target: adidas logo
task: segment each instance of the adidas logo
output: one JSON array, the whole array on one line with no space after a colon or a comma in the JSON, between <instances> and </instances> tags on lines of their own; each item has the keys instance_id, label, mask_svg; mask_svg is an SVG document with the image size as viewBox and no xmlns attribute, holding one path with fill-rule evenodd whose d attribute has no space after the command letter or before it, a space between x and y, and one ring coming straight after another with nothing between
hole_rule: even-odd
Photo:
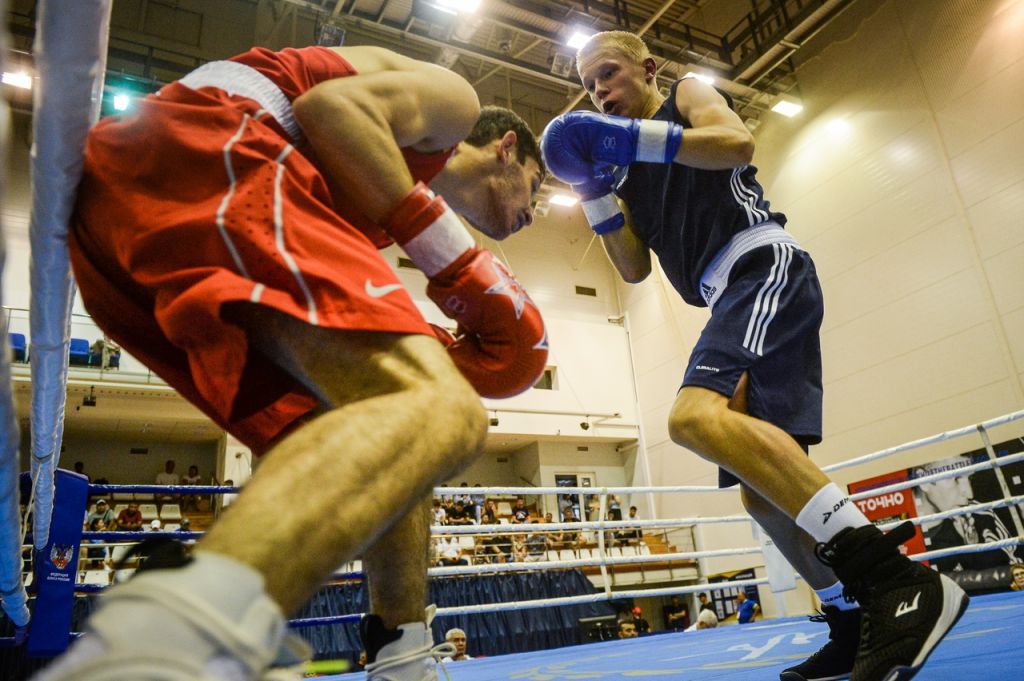
<instances>
[{"instance_id":1,"label":"adidas logo","mask_svg":"<svg viewBox=\"0 0 1024 681\"><path fill-rule=\"evenodd\" d=\"M703 298L708 302L713 298L718 288L709 285L702 282L700 285Z\"/></svg>"}]
</instances>

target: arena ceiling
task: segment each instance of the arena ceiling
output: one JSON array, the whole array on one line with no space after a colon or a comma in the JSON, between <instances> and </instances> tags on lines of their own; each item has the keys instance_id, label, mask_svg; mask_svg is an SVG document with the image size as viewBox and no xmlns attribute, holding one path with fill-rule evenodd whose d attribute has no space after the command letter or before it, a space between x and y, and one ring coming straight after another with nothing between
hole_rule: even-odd
<instances>
[{"instance_id":1,"label":"arena ceiling","mask_svg":"<svg viewBox=\"0 0 1024 681\"><path fill-rule=\"evenodd\" d=\"M444 10L443 5L460 0L114 0L107 68L109 85L154 89L206 61L230 56L254 44L278 47L317 44L374 44L455 69L476 87L483 102L512 106L538 130L555 114L580 105L582 90L576 79L570 37L577 30L588 32L618 28L642 33L660 63L663 85L693 69L712 76L738 101L743 117L755 119L777 96L796 87L792 57L821 28L852 4L855 0L481 0L475 12L459 14ZM30 59L37 0L8 0L13 46L21 58Z\"/></svg>"}]
</instances>

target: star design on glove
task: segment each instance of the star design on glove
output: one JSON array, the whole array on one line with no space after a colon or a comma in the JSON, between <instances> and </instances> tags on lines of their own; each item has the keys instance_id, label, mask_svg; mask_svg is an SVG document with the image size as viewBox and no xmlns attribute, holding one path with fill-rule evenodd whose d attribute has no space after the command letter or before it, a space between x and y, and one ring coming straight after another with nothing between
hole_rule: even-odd
<instances>
[{"instance_id":1,"label":"star design on glove","mask_svg":"<svg viewBox=\"0 0 1024 681\"><path fill-rule=\"evenodd\" d=\"M526 303L534 304L522 286L499 261L493 260L492 265L498 278L497 282L493 284L484 292L488 295L506 295L512 300L517 320L521 318Z\"/></svg>"}]
</instances>

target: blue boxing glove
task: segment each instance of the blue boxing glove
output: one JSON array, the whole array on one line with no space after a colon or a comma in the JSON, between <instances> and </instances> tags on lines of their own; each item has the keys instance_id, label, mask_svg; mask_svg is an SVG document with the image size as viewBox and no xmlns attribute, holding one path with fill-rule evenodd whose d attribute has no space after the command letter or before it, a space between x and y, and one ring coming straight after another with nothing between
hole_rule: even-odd
<instances>
[{"instance_id":1,"label":"blue boxing glove","mask_svg":"<svg viewBox=\"0 0 1024 681\"><path fill-rule=\"evenodd\" d=\"M542 153L549 170L558 178L571 184L586 183L593 177L595 168L610 164L624 166L636 162L672 163L682 141L683 127L675 122L646 119L636 119L584 111L572 111L555 118L546 127L541 140Z\"/></svg>"},{"instance_id":2,"label":"blue boxing glove","mask_svg":"<svg viewBox=\"0 0 1024 681\"><path fill-rule=\"evenodd\" d=\"M625 223L625 218L612 190L615 180L613 173L609 167L599 171L585 182L571 186L572 190L580 197L582 207L586 218L593 231L599 235L604 235L622 228Z\"/></svg>"}]
</instances>

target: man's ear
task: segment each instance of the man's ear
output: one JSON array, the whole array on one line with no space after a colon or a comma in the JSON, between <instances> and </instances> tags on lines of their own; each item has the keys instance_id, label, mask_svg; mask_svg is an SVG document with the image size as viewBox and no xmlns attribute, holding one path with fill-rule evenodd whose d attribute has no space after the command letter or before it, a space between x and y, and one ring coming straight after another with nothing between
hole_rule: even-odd
<instances>
[{"instance_id":1,"label":"man's ear","mask_svg":"<svg viewBox=\"0 0 1024 681\"><path fill-rule=\"evenodd\" d=\"M497 149L499 161L504 165L514 158L514 150L518 139L516 133L511 130L507 130L504 134L498 141Z\"/></svg>"},{"instance_id":2,"label":"man's ear","mask_svg":"<svg viewBox=\"0 0 1024 681\"><path fill-rule=\"evenodd\" d=\"M647 81L651 81L655 79L657 74L657 64L653 57L648 57L643 61L643 65L645 72L645 78Z\"/></svg>"}]
</instances>

